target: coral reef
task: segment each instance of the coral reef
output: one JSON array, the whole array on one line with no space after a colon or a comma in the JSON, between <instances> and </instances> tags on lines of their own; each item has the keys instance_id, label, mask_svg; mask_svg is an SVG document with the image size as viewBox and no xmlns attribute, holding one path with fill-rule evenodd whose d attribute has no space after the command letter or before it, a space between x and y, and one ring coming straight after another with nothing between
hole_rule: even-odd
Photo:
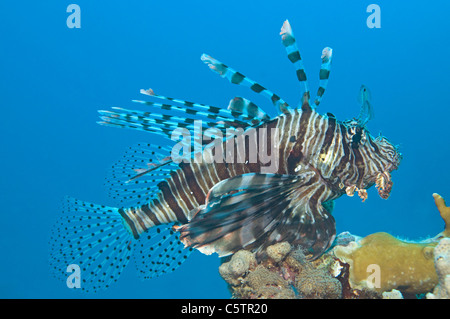
<instances>
[{"instance_id":1,"label":"coral reef","mask_svg":"<svg viewBox=\"0 0 450 319\"><path fill-rule=\"evenodd\" d=\"M352 288L360 289L365 288L372 288L380 292L398 289L408 293L418 294L430 291L438 282L438 278L434 269L433 250L436 243L411 243L402 241L386 233L375 233L364 238L358 242L354 242L347 246L337 246L334 250L336 257L350 265L350 284ZM380 272L371 277L371 273L376 271ZM379 276L378 282L373 283L377 275ZM374 270L376 266L378 270Z\"/></svg>"},{"instance_id":2,"label":"coral reef","mask_svg":"<svg viewBox=\"0 0 450 319\"><path fill-rule=\"evenodd\" d=\"M271 271L266 268L262 266L258 266L254 271L250 272L247 279L248 284L250 288L249 292L249 296L252 298L265 299L269 298L278 299L291 299L295 298L295 292L291 288L288 281L281 277L278 273Z\"/></svg>"},{"instance_id":3,"label":"coral reef","mask_svg":"<svg viewBox=\"0 0 450 319\"><path fill-rule=\"evenodd\" d=\"M387 233L382 232L373 234L363 238L346 232L339 234L330 249L316 260L310 260L308 253L297 247L292 247L288 242L281 242L271 246L256 255L248 251L242 250L233 255L229 261L222 264L219 269L220 274L228 284L233 298L252 299L258 298L309 299L315 298L352 299L389 299L420 298L425 296L430 299L450 299L450 237L450 207L446 206L443 198L437 194L433 194L436 205L445 224L444 231L432 238L418 242L403 241Z\"/></svg>"},{"instance_id":4,"label":"coral reef","mask_svg":"<svg viewBox=\"0 0 450 319\"><path fill-rule=\"evenodd\" d=\"M219 272L222 277L229 283L235 286L241 283L244 277L251 268L255 268L257 262L255 257L250 251L241 250L232 256L231 260L229 262L222 264L219 268Z\"/></svg>"},{"instance_id":5,"label":"coral reef","mask_svg":"<svg viewBox=\"0 0 450 319\"><path fill-rule=\"evenodd\" d=\"M450 299L450 238L442 238L439 243L436 247L434 251L434 260L437 274L439 278L439 282L433 291L433 293L429 293L425 296L429 299Z\"/></svg>"},{"instance_id":6,"label":"coral reef","mask_svg":"<svg viewBox=\"0 0 450 319\"><path fill-rule=\"evenodd\" d=\"M222 264L219 268L219 273L229 285L234 298L270 299L291 299L295 297L295 293L291 288L288 281L273 270L257 264L255 256L250 251L241 250L232 256L231 260ZM276 260L280 261L290 250L290 245L287 243L280 243L269 248L268 255L270 255Z\"/></svg>"},{"instance_id":7,"label":"coral reef","mask_svg":"<svg viewBox=\"0 0 450 319\"><path fill-rule=\"evenodd\" d=\"M342 268L341 263L330 253L324 254L318 260L310 261L303 251L299 248L293 249L286 241L268 247L257 265L253 263L255 257L250 252L242 250L233 255L230 261L222 264L219 269L220 274L228 282L233 298L248 299L308 299L325 298L332 299L343 298L344 290L341 282ZM234 271L236 263L249 253L253 257L245 257L251 260L250 267L239 268L239 272ZM345 296L353 299L356 295L352 292L346 292ZM381 298L372 292L371 297Z\"/></svg>"},{"instance_id":8,"label":"coral reef","mask_svg":"<svg viewBox=\"0 0 450 319\"><path fill-rule=\"evenodd\" d=\"M338 279L336 279L334 275L339 275L340 271L336 272L335 267L335 260L331 256L327 254L315 261L309 261L301 249L297 248L286 258L286 262L283 270L290 278L294 279L294 286L298 293L300 298L316 299L320 298L321 299L325 298L329 299L334 298L340 298L342 294L342 286Z\"/></svg>"},{"instance_id":9,"label":"coral reef","mask_svg":"<svg viewBox=\"0 0 450 319\"><path fill-rule=\"evenodd\" d=\"M268 247L266 251L269 258L276 262L279 262L285 258L286 256L291 250L291 245L286 242L282 242Z\"/></svg>"},{"instance_id":10,"label":"coral reef","mask_svg":"<svg viewBox=\"0 0 450 319\"><path fill-rule=\"evenodd\" d=\"M418 242L406 242L398 239L387 233L376 233L363 238L358 238L353 242L336 245L333 250L335 256L340 260L349 265L349 283L352 288L361 289L369 289L379 292L386 292L396 289L402 293L411 296L428 293L435 287L433 294L429 293L426 298L449 298L448 289L450 285L450 278L446 284L447 276L450 272L450 245L445 244L450 233L450 208L446 206L443 197L435 193L433 197L440 214L445 223L444 231L432 238ZM375 270L374 266L378 267L379 275L378 282L374 283L374 277L370 273ZM438 240L442 241L437 247Z\"/></svg>"},{"instance_id":11,"label":"coral reef","mask_svg":"<svg viewBox=\"0 0 450 319\"><path fill-rule=\"evenodd\" d=\"M402 293L398 290L394 289L391 291L387 291L382 293L383 300L384 299L404 299Z\"/></svg>"}]
</instances>

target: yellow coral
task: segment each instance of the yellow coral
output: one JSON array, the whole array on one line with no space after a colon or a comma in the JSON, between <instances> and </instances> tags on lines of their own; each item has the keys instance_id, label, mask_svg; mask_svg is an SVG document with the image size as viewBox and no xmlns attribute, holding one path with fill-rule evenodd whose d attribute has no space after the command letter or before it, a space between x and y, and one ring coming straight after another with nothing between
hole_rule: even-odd
<instances>
[{"instance_id":1,"label":"yellow coral","mask_svg":"<svg viewBox=\"0 0 450 319\"><path fill-rule=\"evenodd\" d=\"M445 201L443 197L436 193L433 194L433 195L435 202L436 205L439 211L441 216L445 223L445 228L444 230L441 234L445 237L450 237L450 207L446 207Z\"/></svg>"},{"instance_id":2,"label":"yellow coral","mask_svg":"<svg viewBox=\"0 0 450 319\"><path fill-rule=\"evenodd\" d=\"M334 251L336 256L350 265L350 283L353 288L357 289L372 288L379 292L388 291L394 289L398 289L404 292L417 294L430 291L438 282L438 278L434 268L433 257L433 250L436 243L410 243L402 241L386 233L376 233L363 238L359 243L355 243L346 247L338 246ZM374 269L378 269L380 273L375 275ZM379 275L378 280L372 281L377 275Z\"/></svg>"}]
</instances>

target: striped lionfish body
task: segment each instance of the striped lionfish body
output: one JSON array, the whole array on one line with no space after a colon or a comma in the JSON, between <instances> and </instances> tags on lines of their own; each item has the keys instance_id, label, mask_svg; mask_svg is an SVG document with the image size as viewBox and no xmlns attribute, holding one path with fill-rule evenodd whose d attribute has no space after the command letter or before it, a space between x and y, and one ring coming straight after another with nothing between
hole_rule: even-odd
<instances>
[{"instance_id":1,"label":"striped lionfish body","mask_svg":"<svg viewBox=\"0 0 450 319\"><path fill-rule=\"evenodd\" d=\"M290 25L286 20L281 31L282 42L287 51L289 60L294 64L301 87L302 100L299 108L292 108L280 97L249 78L207 55L202 55L202 60L215 72L232 83L249 87L253 91L268 98L282 114L272 119L261 109L249 100L239 97L232 99L227 109L156 95L152 89L140 91L158 101L135 101L150 107L151 111L138 111L115 108L111 111L100 111L102 125L146 131L173 139L174 131L183 139L172 148L141 143L131 148L119 162L113 166L109 179L111 196L118 201L118 208L96 205L68 198L66 209L52 236L51 261L54 271L65 278L67 265L78 264L82 272L82 288L95 290L106 287L118 277L130 258L134 259L142 278L150 278L173 270L185 260L194 247L206 254L217 253L223 257L244 248L258 253L268 246L283 240L302 247L314 258L319 256L331 246L335 236L335 221L331 214L336 199L344 194L351 196L356 192L364 201L367 197L366 189L375 184L381 197L388 198L392 185L389 172L398 168L402 154L384 137L372 138L365 126L371 115L370 93L364 85L360 89L361 111L359 117L349 121L340 122L331 114L321 115L316 110L326 89L331 66L332 50L328 48L323 49L319 89L312 104L302 60Z\"/></svg>"}]
</instances>

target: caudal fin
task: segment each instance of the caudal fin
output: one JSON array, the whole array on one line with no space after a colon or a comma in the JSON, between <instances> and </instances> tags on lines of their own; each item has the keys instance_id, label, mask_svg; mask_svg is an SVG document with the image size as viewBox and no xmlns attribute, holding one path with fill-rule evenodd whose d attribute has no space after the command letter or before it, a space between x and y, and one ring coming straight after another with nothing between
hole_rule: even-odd
<instances>
[{"instance_id":1,"label":"caudal fin","mask_svg":"<svg viewBox=\"0 0 450 319\"><path fill-rule=\"evenodd\" d=\"M127 229L117 208L110 207L88 203L71 198L66 199L64 212L56 224L52 233L50 241L50 263L53 274L58 278L66 282L71 273L71 270L78 266L80 270L80 288L85 291L96 291L109 287L120 275L127 264L132 254L134 238Z\"/></svg>"}]
</instances>

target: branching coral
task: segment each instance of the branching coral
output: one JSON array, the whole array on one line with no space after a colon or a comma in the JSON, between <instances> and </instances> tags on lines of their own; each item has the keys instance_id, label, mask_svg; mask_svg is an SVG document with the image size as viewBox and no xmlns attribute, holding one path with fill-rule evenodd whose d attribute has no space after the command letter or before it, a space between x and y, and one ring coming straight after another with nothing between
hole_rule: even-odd
<instances>
[{"instance_id":1,"label":"branching coral","mask_svg":"<svg viewBox=\"0 0 450 319\"><path fill-rule=\"evenodd\" d=\"M444 237L450 237L450 207L447 207L443 198L443 197L436 193L433 194L433 195L435 202L436 205L439 211L441 216L445 223L445 227L444 231L440 234Z\"/></svg>"}]
</instances>

